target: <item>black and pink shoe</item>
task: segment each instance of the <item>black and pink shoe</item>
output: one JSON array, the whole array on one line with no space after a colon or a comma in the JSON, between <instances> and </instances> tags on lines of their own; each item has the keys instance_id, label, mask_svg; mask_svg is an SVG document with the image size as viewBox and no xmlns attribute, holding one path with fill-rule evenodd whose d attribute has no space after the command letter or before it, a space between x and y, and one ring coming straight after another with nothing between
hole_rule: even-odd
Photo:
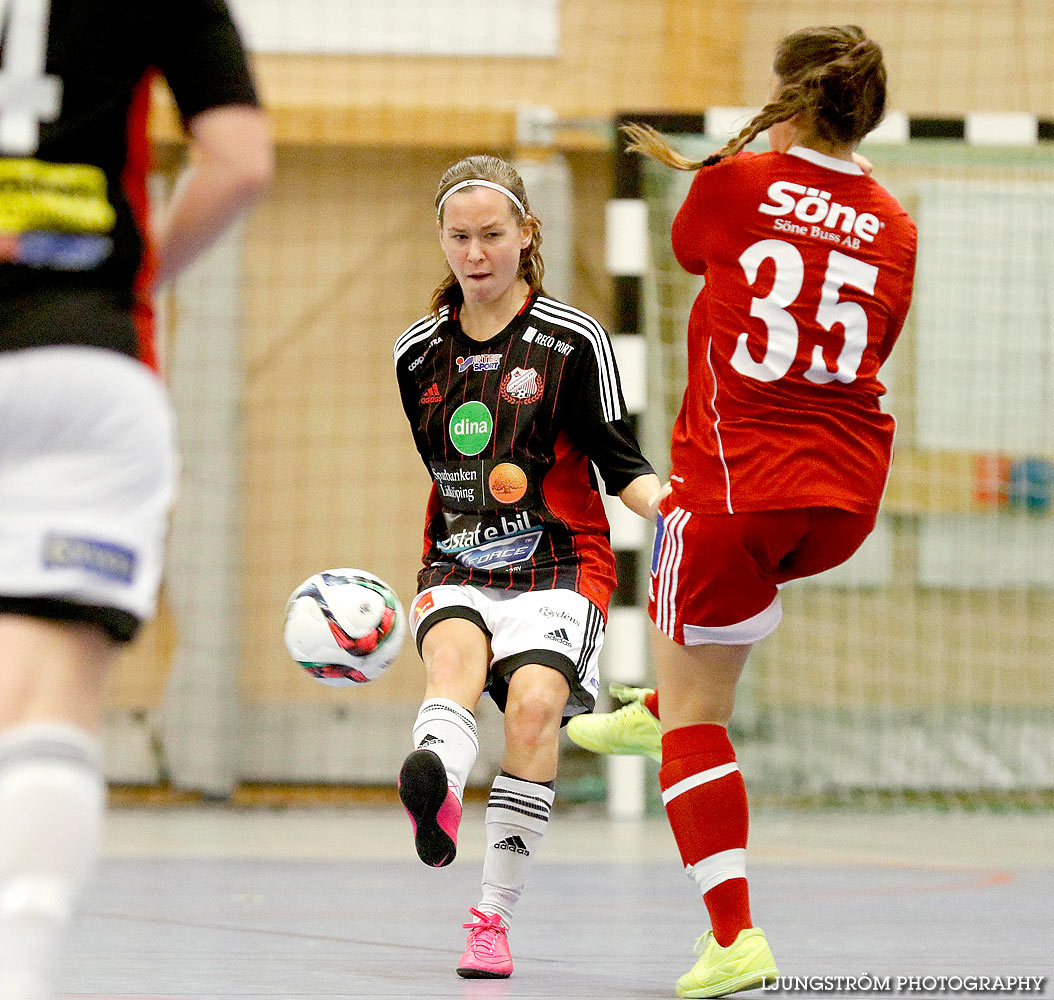
<instances>
[{"instance_id":1,"label":"black and pink shoe","mask_svg":"<svg viewBox=\"0 0 1054 1000\"><path fill-rule=\"evenodd\" d=\"M445 768L439 757L430 750L418 749L408 755L401 768L398 785L399 797L414 826L415 844L419 858L426 864L435 867L442 867L452 863L456 854L456 838L462 812L461 802L448 786Z\"/></svg>"}]
</instances>

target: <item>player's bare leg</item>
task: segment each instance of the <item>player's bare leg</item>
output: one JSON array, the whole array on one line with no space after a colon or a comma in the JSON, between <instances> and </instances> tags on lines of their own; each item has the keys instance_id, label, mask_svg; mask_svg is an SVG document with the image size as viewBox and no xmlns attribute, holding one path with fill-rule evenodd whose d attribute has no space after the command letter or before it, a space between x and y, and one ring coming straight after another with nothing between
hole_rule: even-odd
<instances>
[{"instance_id":1,"label":"player's bare leg","mask_svg":"<svg viewBox=\"0 0 1054 1000\"><path fill-rule=\"evenodd\" d=\"M105 798L101 748L97 739L106 674L115 657L114 647L100 628L93 625L61 623L11 614L0 614L0 814L5 820L0 825L0 995L6 1000L40 1000L48 996L58 963L59 943L97 855Z\"/></svg>"}]
</instances>

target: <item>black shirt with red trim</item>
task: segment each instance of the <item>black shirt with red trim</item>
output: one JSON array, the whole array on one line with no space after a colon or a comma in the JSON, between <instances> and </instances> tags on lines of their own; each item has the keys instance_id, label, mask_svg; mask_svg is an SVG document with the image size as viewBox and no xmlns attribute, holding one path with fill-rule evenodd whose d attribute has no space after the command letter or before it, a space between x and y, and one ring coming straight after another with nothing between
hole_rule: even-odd
<instances>
[{"instance_id":1,"label":"black shirt with red trim","mask_svg":"<svg viewBox=\"0 0 1054 1000\"><path fill-rule=\"evenodd\" d=\"M394 357L401 398L419 452L433 480L426 518L420 589L443 584L467 584L523 591L569 589L583 594L605 614L616 580L607 519L592 465L599 471L608 493L615 496L638 476L652 472L628 423L617 366L608 334L592 316L544 295L532 294L509 326L485 343L466 336L455 313L446 308L411 325L395 343Z\"/></svg>"},{"instance_id":2,"label":"black shirt with red trim","mask_svg":"<svg viewBox=\"0 0 1054 1000\"><path fill-rule=\"evenodd\" d=\"M149 165L147 123L151 78L158 72L166 78L184 122L213 107L259 104L243 46L224 0L43 0L5 5L0 32L0 74L18 69L20 79L0 92L0 350L57 343L84 343L120 350L152 361L153 344L142 335L130 345L119 334L119 323L53 321L40 295L51 295L65 303L83 293L101 310L95 319L123 309L148 323L149 254L147 249L146 176ZM33 22L43 8L46 19L43 33ZM65 308L71 319L77 310Z\"/></svg>"}]
</instances>

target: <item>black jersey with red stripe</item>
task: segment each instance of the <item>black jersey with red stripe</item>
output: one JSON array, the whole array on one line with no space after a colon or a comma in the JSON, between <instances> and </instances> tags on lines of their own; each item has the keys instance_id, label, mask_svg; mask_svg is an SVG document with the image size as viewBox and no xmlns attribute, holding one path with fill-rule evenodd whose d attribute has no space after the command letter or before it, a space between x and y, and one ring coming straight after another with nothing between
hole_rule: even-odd
<instances>
[{"instance_id":1,"label":"black jersey with red stripe","mask_svg":"<svg viewBox=\"0 0 1054 1000\"><path fill-rule=\"evenodd\" d=\"M145 326L149 325L146 174L148 169L147 119L151 78L158 72L166 79L184 120L217 106L258 104L244 49L224 0L33 0L0 6L0 76L9 76L0 92L0 350L52 343L86 343L132 353L150 363L154 349L147 331L129 345L117 336L118 324L102 322L63 323L39 318L49 295L64 303L84 293L92 311L126 310Z\"/></svg>"},{"instance_id":2,"label":"black jersey with red stripe","mask_svg":"<svg viewBox=\"0 0 1054 1000\"><path fill-rule=\"evenodd\" d=\"M615 357L605 329L590 315L546 296L534 294L505 329L484 343L470 339L463 331L456 314L446 308L411 325L396 342L394 356L402 401L419 452L434 481L426 516L420 589L443 584L468 584L517 590L571 589L584 595L605 613L616 581L607 519L591 463L598 469L608 493L614 496L638 476L652 472L628 423Z\"/></svg>"}]
</instances>

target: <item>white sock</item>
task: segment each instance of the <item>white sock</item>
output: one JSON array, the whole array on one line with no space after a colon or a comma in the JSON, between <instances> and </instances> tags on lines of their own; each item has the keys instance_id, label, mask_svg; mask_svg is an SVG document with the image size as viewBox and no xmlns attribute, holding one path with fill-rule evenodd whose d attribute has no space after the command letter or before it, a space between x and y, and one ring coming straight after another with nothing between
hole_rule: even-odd
<instances>
[{"instance_id":1,"label":"white sock","mask_svg":"<svg viewBox=\"0 0 1054 1000\"><path fill-rule=\"evenodd\" d=\"M44 1000L49 996L56 965L60 938L70 921L76 901L97 856L104 808L104 785L101 747L90 734L72 726L46 723L19 726L0 735L0 975L0 996L5 1000Z\"/></svg>"},{"instance_id":2,"label":"white sock","mask_svg":"<svg viewBox=\"0 0 1054 1000\"><path fill-rule=\"evenodd\" d=\"M460 801L463 797L465 783L479 753L478 732L473 714L458 703L449 699L438 698L425 701L421 706L413 728L413 738L415 749L426 749L436 753L446 768L448 784Z\"/></svg>"},{"instance_id":3,"label":"white sock","mask_svg":"<svg viewBox=\"0 0 1054 1000\"><path fill-rule=\"evenodd\" d=\"M483 896L478 908L483 912L500 914L506 926L510 926L513 909L523 890L533 858L547 828L549 816L555 795L554 790L545 785L499 774L493 781L485 817L487 841L482 878Z\"/></svg>"}]
</instances>

